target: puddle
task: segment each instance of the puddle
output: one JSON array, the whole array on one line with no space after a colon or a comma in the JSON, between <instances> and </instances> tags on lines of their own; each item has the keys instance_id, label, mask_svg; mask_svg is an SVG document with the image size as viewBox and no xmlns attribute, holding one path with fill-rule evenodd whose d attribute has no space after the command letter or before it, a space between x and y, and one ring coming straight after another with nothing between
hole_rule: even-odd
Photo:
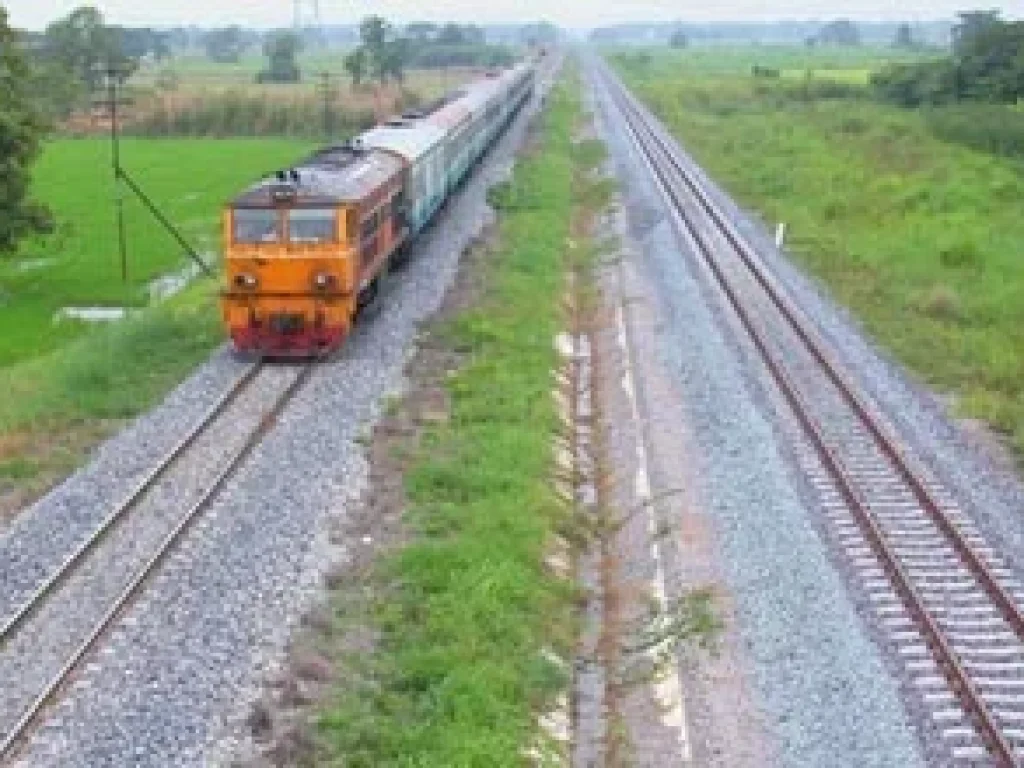
<instances>
[{"instance_id":1,"label":"puddle","mask_svg":"<svg viewBox=\"0 0 1024 768\"><path fill-rule=\"evenodd\" d=\"M190 262L185 268L178 272L162 276L150 282L147 286L147 290L150 302L154 303L166 300L183 290L192 280L201 274L202 270L195 262ZM203 258L209 261L211 257L206 253Z\"/></svg>"},{"instance_id":2,"label":"puddle","mask_svg":"<svg viewBox=\"0 0 1024 768\"><path fill-rule=\"evenodd\" d=\"M27 272L42 269L51 266L56 262L56 258L39 258L19 261L14 269L19 272Z\"/></svg>"},{"instance_id":3,"label":"puddle","mask_svg":"<svg viewBox=\"0 0 1024 768\"><path fill-rule=\"evenodd\" d=\"M95 307L63 307L54 314L54 322L60 322L64 320L76 320L95 323L119 321L139 310L123 307Z\"/></svg>"},{"instance_id":4,"label":"puddle","mask_svg":"<svg viewBox=\"0 0 1024 768\"><path fill-rule=\"evenodd\" d=\"M65 320L75 320L92 323L115 322L143 311L139 308L111 306L70 306L62 308L55 313L53 322L58 323ZM183 270L154 279L147 284L146 289L150 306L163 301L182 291L191 281L203 272L198 265L191 261ZM0 294L0 304L4 297Z\"/></svg>"}]
</instances>

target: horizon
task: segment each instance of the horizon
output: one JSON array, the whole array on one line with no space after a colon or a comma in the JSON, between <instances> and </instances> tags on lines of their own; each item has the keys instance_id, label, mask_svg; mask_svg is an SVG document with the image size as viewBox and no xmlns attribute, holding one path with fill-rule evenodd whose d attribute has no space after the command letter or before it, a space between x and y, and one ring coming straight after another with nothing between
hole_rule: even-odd
<instances>
[{"instance_id":1,"label":"horizon","mask_svg":"<svg viewBox=\"0 0 1024 768\"><path fill-rule=\"evenodd\" d=\"M958 12L972 10L969 4L947 0L907 0L898 4L890 0L780 0L772 7L779 10L766 13L763 4L747 0L733 0L726 9L723 2L712 10L650 2L620 4L604 0L595 0L581 9L578 4L569 4L554 13L531 13L532 9L550 11L545 3L534 0L492 0L486 9L475 8L468 0L449 0L444 5L448 13L425 12L412 0L378 0L374 3L350 0L341 9L339 0L320 0L321 23L326 26L352 26L374 12L401 26L415 21L471 23L483 26L516 26L545 21L572 32L625 24L756 25L822 23L839 18L848 18L858 24L890 24L895 23L928 24L954 21ZM246 4L246 18L241 18L229 0L211 0L206 5L183 10L177 0L150 0L144 7L130 0L109 0L95 3L109 23L133 27L191 27L210 28L236 25L259 30L293 27L293 5L276 0L256 0ZM85 3L62 0L44 7L34 0L13 0L2 5L8 12L11 25L36 32ZM1008 20L1024 17L1024 0L990 4Z\"/></svg>"}]
</instances>

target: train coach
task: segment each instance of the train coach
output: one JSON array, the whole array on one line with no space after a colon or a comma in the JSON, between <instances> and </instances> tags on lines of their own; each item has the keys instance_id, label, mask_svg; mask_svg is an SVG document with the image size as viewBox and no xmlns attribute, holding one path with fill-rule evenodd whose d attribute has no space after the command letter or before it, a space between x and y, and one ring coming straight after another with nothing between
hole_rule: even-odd
<instances>
[{"instance_id":1,"label":"train coach","mask_svg":"<svg viewBox=\"0 0 1024 768\"><path fill-rule=\"evenodd\" d=\"M222 315L236 350L269 356L308 356L332 350L344 341L360 308L373 299L388 268L402 259L413 239L429 225L450 195L464 180L533 91L535 70L527 63L471 82L423 113L413 112L389 120L343 144L322 149L299 163L249 187L226 207L223 218L226 284L221 293Z\"/></svg>"}]
</instances>

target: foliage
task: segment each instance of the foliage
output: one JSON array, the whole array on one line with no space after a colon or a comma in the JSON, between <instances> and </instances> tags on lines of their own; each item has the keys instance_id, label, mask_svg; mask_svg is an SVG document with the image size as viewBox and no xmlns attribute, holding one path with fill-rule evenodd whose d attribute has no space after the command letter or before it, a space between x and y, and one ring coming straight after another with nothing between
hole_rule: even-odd
<instances>
[{"instance_id":1,"label":"foliage","mask_svg":"<svg viewBox=\"0 0 1024 768\"><path fill-rule=\"evenodd\" d=\"M855 46L860 45L861 41L860 33L856 25L849 19L837 19L823 26L814 40L819 44L826 45Z\"/></svg>"},{"instance_id":2,"label":"foliage","mask_svg":"<svg viewBox=\"0 0 1024 768\"><path fill-rule=\"evenodd\" d=\"M1024 457L1024 301L1024 272L1021 268L1019 243L1024 239L1024 222L1019 211L1024 185L1018 164L946 143L933 135L936 122L946 121L959 132L970 132L967 123L976 122L978 132L1001 131L1000 123L1021 126L1020 113L1008 106L971 104L914 112L857 99L799 102L788 98L786 82L753 81L735 61L731 71L714 71L696 53L664 54L643 69L634 69L623 59L615 60L638 91L714 176L771 222L787 222L792 254L825 283L841 302L851 307L874 335L910 367L940 391L956 394L959 413L981 419L1008 436Z\"/></svg>"},{"instance_id":3,"label":"foliage","mask_svg":"<svg viewBox=\"0 0 1024 768\"><path fill-rule=\"evenodd\" d=\"M945 141L957 143L983 152L1010 157L1024 158L1024 112L1010 106L979 103L960 103L962 104L931 108L924 112L924 118L933 135Z\"/></svg>"},{"instance_id":4,"label":"foliage","mask_svg":"<svg viewBox=\"0 0 1024 768\"><path fill-rule=\"evenodd\" d=\"M361 46L349 54L344 64L352 79L354 86L361 84L369 74L383 85L390 80L400 83L404 81L405 71L409 56L410 42L403 38L396 38L394 29L383 17L372 15L360 22L360 32Z\"/></svg>"},{"instance_id":5,"label":"foliage","mask_svg":"<svg viewBox=\"0 0 1024 768\"><path fill-rule=\"evenodd\" d=\"M1004 22L996 12L973 12L960 14L960 23L954 28L954 56L932 62L888 67L872 79L877 96L882 100L908 107L943 104L961 101L984 101L1012 104L1024 97L1024 21Z\"/></svg>"},{"instance_id":6,"label":"foliage","mask_svg":"<svg viewBox=\"0 0 1024 768\"><path fill-rule=\"evenodd\" d=\"M669 45L670 47L679 49L687 47L689 42L685 30L680 28L675 30L669 38Z\"/></svg>"},{"instance_id":7,"label":"foliage","mask_svg":"<svg viewBox=\"0 0 1024 768\"><path fill-rule=\"evenodd\" d=\"M263 51L268 60L268 68L258 73L257 78L257 83L297 83L302 78L296 59L302 44L301 38L291 31L277 31L269 34L264 42Z\"/></svg>"},{"instance_id":8,"label":"foliage","mask_svg":"<svg viewBox=\"0 0 1024 768\"><path fill-rule=\"evenodd\" d=\"M372 650L349 665L319 719L326 752L316 764L352 766L493 766L497 768L546 763L527 757L540 739L538 716L550 708L567 683L567 672L557 659L571 652L574 633L572 587L544 563L556 531L567 526L570 512L551 489L551 447L558 425L552 394L552 371L559 365L552 339L564 325L562 302L573 199L572 132L579 105L563 87L552 95L553 106L538 153L518 164L510 183L514 190L500 219L481 299L442 329L436 342L464 351L462 366L450 372L444 384L451 403L450 419L427 427L406 471L408 541L376 566L368 628L378 638ZM338 603L340 622L352 615L348 602Z\"/></svg>"},{"instance_id":9,"label":"foliage","mask_svg":"<svg viewBox=\"0 0 1024 768\"><path fill-rule=\"evenodd\" d=\"M911 49L916 46L913 35L913 31L909 23L902 23L898 27L894 37L894 47L898 48Z\"/></svg>"},{"instance_id":10,"label":"foliage","mask_svg":"<svg viewBox=\"0 0 1024 768\"><path fill-rule=\"evenodd\" d=\"M88 90L96 89L102 84L105 68L112 67L117 69L123 78L127 78L139 63L126 54L121 32L117 29L107 26L100 11L93 7L83 6L73 11L66 17L52 23L45 29L42 48L43 55L77 78Z\"/></svg>"},{"instance_id":11,"label":"foliage","mask_svg":"<svg viewBox=\"0 0 1024 768\"><path fill-rule=\"evenodd\" d=\"M0 161L3 171L0 175L0 253L10 250L20 239L33 231L48 228L49 218L45 208L31 202L28 196L31 166L38 152L40 138L45 128L43 121L34 103L33 83L28 65L20 51L15 34L8 25L6 11L0 6L0 117ZM0 303L4 298L0 292Z\"/></svg>"},{"instance_id":12,"label":"foliage","mask_svg":"<svg viewBox=\"0 0 1024 768\"><path fill-rule=\"evenodd\" d=\"M367 76L369 65L367 53L363 47L358 47L346 55L343 66L351 78L354 87L359 87L363 83Z\"/></svg>"},{"instance_id":13,"label":"foliage","mask_svg":"<svg viewBox=\"0 0 1024 768\"><path fill-rule=\"evenodd\" d=\"M203 137L214 138L237 137L323 137L323 102L312 95L285 101L241 91L231 91L194 100L182 106L172 107L158 104L142 118L125 127L124 134L154 137ZM370 127L376 122L372 110L331 106L330 121L334 131L343 134L353 134Z\"/></svg>"},{"instance_id":14,"label":"foliage","mask_svg":"<svg viewBox=\"0 0 1024 768\"><path fill-rule=\"evenodd\" d=\"M445 67L502 67L511 65L515 60L515 54L506 46L473 44L445 45L429 43L422 45L414 45L410 51L408 63L410 67L433 69Z\"/></svg>"},{"instance_id":15,"label":"foliage","mask_svg":"<svg viewBox=\"0 0 1024 768\"><path fill-rule=\"evenodd\" d=\"M203 35L203 46L207 56L212 61L219 63L237 63L242 55L249 46L249 41L245 32L238 25L224 28L212 30Z\"/></svg>"}]
</instances>

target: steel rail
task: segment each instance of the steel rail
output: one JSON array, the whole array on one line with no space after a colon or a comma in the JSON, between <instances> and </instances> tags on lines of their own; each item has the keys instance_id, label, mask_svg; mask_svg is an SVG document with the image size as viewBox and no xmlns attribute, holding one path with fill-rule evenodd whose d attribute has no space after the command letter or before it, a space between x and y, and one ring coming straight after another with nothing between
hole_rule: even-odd
<instances>
[{"instance_id":1,"label":"steel rail","mask_svg":"<svg viewBox=\"0 0 1024 768\"><path fill-rule=\"evenodd\" d=\"M775 281L758 262L759 257L714 203L689 171L683 167L667 142L649 125L649 131L692 194L736 251L771 300L816 359L872 436L876 444L884 453L932 520L946 536L964 563L980 581L1018 637L1024 642L1024 612L998 580L982 557L968 542L912 467L910 459L898 444L898 440L881 424L839 363L816 336L804 314L782 291ZM638 114L643 114L629 93L622 94Z\"/></svg>"},{"instance_id":2,"label":"steel rail","mask_svg":"<svg viewBox=\"0 0 1024 768\"><path fill-rule=\"evenodd\" d=\"M21 741L55 693L65 684L84 658L93 650L99 640L116 619L139 595L144 584L173 551L188 529L206 511L274 424L287 405L306 382L323 357L319 357L308 363L278 398L247 438L244 445L237 451L204 494L190 508L161 542L142 568L138 570L106 612L55 675L51 677L11 730L6 733L0 741L0 762L9 757L14 745Z\"/></svg>"},{"instance_id":3,"label":"steel rail","mask_svg":"<svg viewBox=\"0 0 1024 768\"><path fill-rule=\"evenodd\" d=\"M683 213L683 201L671 178L657 158L678 173L692 190L695 183L683 170L664 140L659 137L641 111L634 106L623 88L606 73L602 73L619 108L627 119L627 127L646 156L663 189L674 203L678 217L699 249L702 257L758 350L826 467L830 472L910 613L924 631L930 647L953 690L973 717L982 740L1000 764L1009 767L1018 765L1013 748L941 628L932 616L856 487L856 483L810 415L810 409L744 306L737 293L714 256L710 246L694 225ZM868 411L850 387L849 392L855 401L847 400L860 420L873 421ZM821 349L810 350L823 369L829 367L829 359ZM848 383L833 369L827 372L840 390ZM803 328L793 328L808 347L817 347ZM772 291L760 277L759 282L776 303L779 293ZM961 538L950 520L952 535L941 525L948 538ZM796 313L783 312L789 323L796 323ZM903 454L886 452L895 464ZM713 219L722 231L724 219L720 215ZM911 489L925 488L915 477ZM740 240L733 230L736 240L728 238L735 248ZM747 245L743 261L752 257ZM759 269L748 262L750 270L759 274ZM646 141L640 130L646 131Z\"/></svg>"},{"instance_id":4,"label":"steel rail","mask_svg":"<svg viewBox=\"0 0 1024 768\"><path fill-rule=\"evenodd\" d=\"M240 395L263 368L263 361L252 364L208 410L192 428L128 494L100 524L50 575L0 626L0 651L21 627L45 602L47 597L74 572L77 565L106 538L148 492L226 409Z\"/></svg>"}]
</instances>

